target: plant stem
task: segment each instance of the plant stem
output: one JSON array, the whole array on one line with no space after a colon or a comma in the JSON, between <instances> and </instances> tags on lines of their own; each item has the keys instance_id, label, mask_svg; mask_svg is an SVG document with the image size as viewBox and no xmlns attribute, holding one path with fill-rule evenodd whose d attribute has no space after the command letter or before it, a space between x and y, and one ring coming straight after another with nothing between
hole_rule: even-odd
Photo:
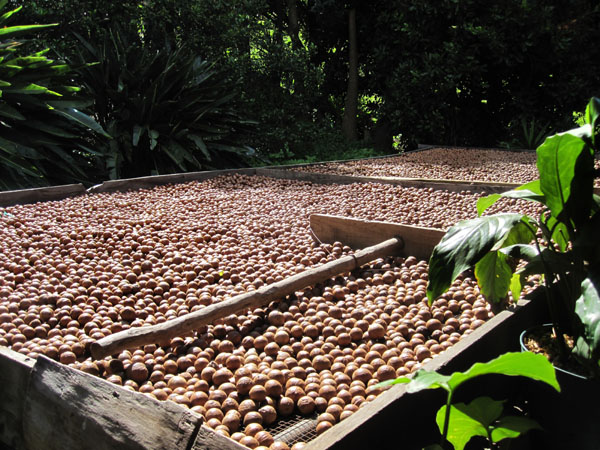
<instances>
[{"instance_id":1,"label":"plant stem","mask_svg":"<svg viewBox=\"0 0 600 450\"><path fill-rule=\"evenodd\" d=\"M449 389L446 404L446 408L444 420L444 425L440 445L442 448L446 448L447 437L449 428L450 412L451 408L452 396L452 391Z\"/></svg>"}]
</instances>

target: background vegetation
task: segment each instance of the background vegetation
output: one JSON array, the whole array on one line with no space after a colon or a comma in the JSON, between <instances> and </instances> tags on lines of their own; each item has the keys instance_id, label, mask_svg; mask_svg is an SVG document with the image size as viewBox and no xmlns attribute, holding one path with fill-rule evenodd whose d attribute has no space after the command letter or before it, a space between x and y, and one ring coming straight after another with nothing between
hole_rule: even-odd
<instances>
[{"instance_id":1,"label":"background vegetation","mask_svg":"<svg viewBox=\"0 0 600 450\"><path fill-rule=\"evenodd\" d=\"M18 23L57 23L55 27L37 31L26 45L32 52L50 47L52 56L75 65L100 59L88 49L105 49L107 36L118 27L139 63L178 54L185 67L202 60L216 93L202 98L217 102L211 116L226 120L225 128L217 127L229 150L219 149L218 137L189 132L216 144L208 158L199 142L184 137L179 155L162 157L143 171L159 172L296 160L322 160L355 151L389 153L396 149L412 149L419 143L492 147L497 146L530 147L539 134L548 135L572 125L574 111L581 111L600 86L599 3L585 0L545 2L538 0L500 0L484 3L473 0L442 0L434 3L409 0L238 0L187 0L117 1L83 0L10 0L8 7L23 6L18 15ZM105 73L122 100L154 104L152 94L131 77L128 90L120 90L119 73L131 75L134 63L111 54L102 55L101 65L80 70L72 82L91 87L90 72ZM132 114L127 125L110 142L96 133L94 149L103 152L105 159L126 161L127 147L144 145L151 156L165 147L157 144L153 149L151 135L133 145L136 126L143 128L148 122L138 123L139 113L122 106L112 119L121 124L124 115ZM95 177L139 175L113 163L94 168ZM106 129L108 125L99 109L100 87L83 90L94 101L88 112ZM187 69L181 88L194 84L194 72ZM176 109L166 122L167 128L179 116ZM205 122L187 117L193 126L202 128ZM149 84L156 80L152 73L144 73ZM160 136L173 136L173 129Z\"/></svg>"}]
</instances>

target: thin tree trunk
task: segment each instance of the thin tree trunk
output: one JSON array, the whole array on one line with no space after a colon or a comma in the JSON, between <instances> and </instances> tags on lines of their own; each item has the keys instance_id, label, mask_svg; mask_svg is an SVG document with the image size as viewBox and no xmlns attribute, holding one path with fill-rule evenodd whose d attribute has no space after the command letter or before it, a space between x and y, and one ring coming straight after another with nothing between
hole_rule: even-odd
<instances>
[{"instance_id":1,"label":"thin tree trunk","mask_svg":"<svg viewBox=\"0 0 600 450\"><path fill-rule=\"evenodd\" d=\"M349 58L348 81L344 114L342 125L342 130L344 135L349 141L357 141L357 120L358 98L358 57L357 40L356 17L356 8L354 7L348 11L348 26Z\"/></svg>"},{"instance_id":2,"label":"thin tree trunk","mask_svg":"<svg viewBox=\"0 0 600 450\"><path fill-rule=\"evenodd\" d=\"M296 0L288 0L288 28L293 50L297 52L302 48L302 45L299 34L300 30ZM295 93L301 96L304 94L304 73L300 70L294 70L294 87Z\"/></svg>"}]
</instances>

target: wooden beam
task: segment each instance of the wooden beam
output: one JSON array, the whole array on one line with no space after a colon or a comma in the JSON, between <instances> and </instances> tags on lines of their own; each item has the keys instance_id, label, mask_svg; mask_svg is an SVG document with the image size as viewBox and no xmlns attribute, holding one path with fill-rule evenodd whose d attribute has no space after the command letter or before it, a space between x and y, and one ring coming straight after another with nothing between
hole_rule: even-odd
<instances>
[{"instance_id":1,"label":"wooden beam","mask_svg":"<svg viewBox=\"0 0 600 450\"><path fill-rule=\"evenodd\" d=\"M403 245L399 239L393 238L374 246L363 249L350 256L343 257L325 264L319 267L307 270L283 280L237 296L225 301L213 304L204 308L160 324L144 327L131 328L106 337L92 344L90 348L93 358L100 359L126 349L166 340L182 335L197 328L202 325L210 324L215 320L247 309L266 305L273 300L280 299L297 291L324 281L340 274L349 272L373 260L398 253Z\"/></svg>"},{"instance_id":2,"label":"wooden beam","mask_svg":"<svg viewBox=\"0 0 600 450\"><path fill-rule=\"evenodd\" d=\"M331 243L338 241L353 248L363 248L393 237L398 236L402 239L404 246L402 250L403 256L413 256L428 261L434 248L446 232L438 229L406 225L388 222L374 221L329 215L313 214L309 217L311 229L318 241L326 243Z\"/></svg>"},{"instance_id":3,"label":"wooden beam","mask_svg":"<svg viewBox=\"0 0 600 450\"><path fill-rule=\"evenodd\" d=\"M214 430L206 425L202 425L195 440L192 450L248 450L248 447L243 446L237 442L218 433Z\"/></svg>"},{"instance_id":4,"label":"wooden beam","mask_svg":"<svg viewBox=\"0 0 600 450\"><path fill-rule=\"evenodd\" d=\"M29 377L35 362L33 359L4 347L0 347L0 449L4 443L10 448L18 449L24 448L23 429L23 410L24 398L26 397Z\"/></svg>"},{"instance_id":5,"label":"wooden beam","mask_svg":"<svg viewBox=\"0 0 600 450\"><path fill-rule=\"evenodd\" d=\"M459 192L467 190L474 193L501 193L519 186L519 184L511 183L499 183L480 181L432 180L428 179L389 177L361 176L340 175L336 174L297 171L277 169L257 168L256 175L276 178L310 182L322 184L337 184L370 183L390 184L404 187L423 188L432 188L438 190L446 190L452 192Z\"/></svg>"},{"instance_id":6,"label":"wooden beam","mask_svg":"<svg viewBox=\"0 0 600 450\"><path fill-rule=\"evenodd\" d=\"M72 184L70 185L66 185L29 189L0 192L0 206L3 207L18 204L27 204L46 201L62 200L66 198L84 194L86 193L85 187L81 184Z\"/></svg>"},{"instance_id":7,"label":"wooden beam","mask_svg":"<svg viewBox=\"0 0 600 450\"><path fill-rule=\"evenodd\" d=\"M346 419L309 442L306 447L307 450L339 450L373 448L422 448L434 441L439 434L435 421L436 410L443 405L446 395L442 390L424 390L417 393L406 393L406 385L395 385ZM518 335L520 331L540 322L547 316L546 303L543 298L543 291L540 289L531 294L531 300L520 300L517 307L503 311L457 343L423 365L423 369L449 375L456 371L464 371L474 363L488 361L507 351L519 351ZM508 381L502 380L501 384Z\"/></svg>"},{"instance_id":8,"label":"wooden beam","mask_svg":"<svg viewBox=\"0 0 600 450\"><path fill-rule=\"evenodd\" d=\"M43 356L39 356L32 373L23 413L23 432L26 448L55 450L93 448L99 450L121 449L126 450L155 448L174 449L190 449L202 422L202 417L171 401L160 402L145 395L127 390L99 378L73 369L53 361Z\"/></svg>"},{"instance_id":9,"label":"wooden beam","mask_svg":"<svg viewBox=\"0 0 600 450\"><path fill-rule=\"evenodd\" d=\"M236 174L249 175L255 175L255 169L251 168L244 168L242 169L232 169L208 171L182 173L150 176L126 179L112 180L103 182L88 189L89 193L106 192L125 191L137 189L152 188L160 185L171 184L177 184L195 181L202 181L219 176Z\"/></svg>"}]
</instances>

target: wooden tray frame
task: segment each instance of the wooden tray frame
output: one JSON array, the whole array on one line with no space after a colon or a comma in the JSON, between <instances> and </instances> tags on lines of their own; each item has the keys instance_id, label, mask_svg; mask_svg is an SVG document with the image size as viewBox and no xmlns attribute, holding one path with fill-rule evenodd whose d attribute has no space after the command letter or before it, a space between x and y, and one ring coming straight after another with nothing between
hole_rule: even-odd
<instances>
[{"instance_id":1,"label":"wooden tray frame","mask_svg":"<svg viewBox=\"0 0 600 450\"><path fill-rule=\"evenodd\" d=\"M0 441L16 450L41 448L60 449L88 448L92 441L95 448L121 448L244 449L239 444L218 434L201 424L202 418L187 409L171 402L160 402L42 357L35 361L9 349L0 346ZM405 395L404 385L398 385L308 444L309 449L333 449L366 448L403 443L403 448L411 448L407 433L414 435L420 429L430 430L435 409L429 406L436 398L434 391ZM206 179L229 174L256 175L277 178L295 179L327 184L344 184L360 182L375 182L415 187L428 187L458 191L467 189L464 184L423 180L389 179L308 174L286 170L263 168L188 173L109 181L86 190L82 185L74 185L6 192L0 192L0 206L57 200L87 193L122 191ZM448 373L465 369L474 362L489 359L500 353L517 348L517 342L512 340L515 330L525 328L543 310L539 301L522 301L516 308L502 312L457 344L425 365L427 369ZM398 418L410 410L423 414L423 418L402 427ZM433 249L434 241L410 243L419 236L413 233L410 239L406 238L407 249L418 247L421 254L426 246ZM471 192L480 189L490 192L505 190L505 185L469 185ZM74 402L79 396L83 399L93 399L92 406ZM144 411L141 416L130 411Z\"/></svg>"}]
</instances>

